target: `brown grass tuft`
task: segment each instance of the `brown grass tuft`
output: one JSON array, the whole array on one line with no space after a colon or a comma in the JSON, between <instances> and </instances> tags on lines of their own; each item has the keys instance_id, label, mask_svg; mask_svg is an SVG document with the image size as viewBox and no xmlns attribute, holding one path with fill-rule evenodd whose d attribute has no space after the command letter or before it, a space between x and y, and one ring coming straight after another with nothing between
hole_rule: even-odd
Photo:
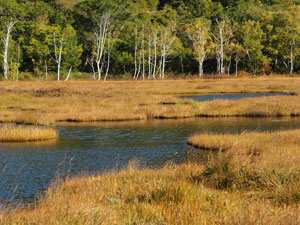
<instances>
[{"instance_id":1,"label":"brown grass tuft","mask_svg":"<svg viewBox=\"0 0 300 225\"><path fill-rule=\"evenodd\" d=\"M3 126L5 127L0 127L0 142L20 142L35 141L39 141L53 139L57 137L57 132L55 129L51 128L28 127L21 126L17 127L13 127Z\"/></svg>"}]
</instances>

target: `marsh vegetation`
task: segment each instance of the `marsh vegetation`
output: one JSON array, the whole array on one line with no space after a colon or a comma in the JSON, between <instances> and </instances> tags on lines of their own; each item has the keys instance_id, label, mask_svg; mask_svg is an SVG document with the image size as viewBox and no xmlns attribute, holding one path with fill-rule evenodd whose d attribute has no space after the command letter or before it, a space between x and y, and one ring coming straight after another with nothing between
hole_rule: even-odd
<instances>
[{"instance_id":1,"label":"marsh vegetation","mask_svg":"<svg viewBox=\"0 0 300 225\"><path fill-rule=\"evenodd\" d=\"M64 182L50 186L45 194L35 204L24 209L16 207L13 211L2 210L0 214L0 223L7 224L116 224L193 224L205 223L244 224L263 223L293 224L299 220L299 153L298 155L300 133L298 129L291 130L244 132L240 126L231 134L218 134L217 129L212 132L203 132L190 138L188 142L194 146L213 151L206 163L198 162L194 156L187 162L171 163L158 169L142 168L136 166L132 163L122 170L67 178ZM0 115L3 122L43 125L76 122L140 120L146 123L154 119L201 117L216 117L226 120L222 117L281 117L290 118L300 115L298 91L300 79L294 78L263 77L254 79L195 80L123 81L99 83L85 81L64 83L54 82L4 82L0 84ZM189 99L181 99L183 95L198 95L224 93L289 93L293 96L274 96L258 98L246 98L238 100L219 100L199 102ZM219 126L220 122L214 122L214 127Z\"/></svg>"},{"instance_id":2,"label":"marsh vegetation","mask_svg":"<svg viewBox=\"0 0 300 225\"><path fill-rule=\"evenodd\" d=\"M300 79L296 77L300 70L300 8L298 0L275 1L257 0L222 1L194 0L187 1L179 0L34 0L0 0L0 49L2 57L0 64L0 111L0 140L0 224L199 224L300 224L300 157L299 153L300 143ZM196 101L182 96L223 94L247 94L278 93L282 96ZM170 119L190 119L194 121L175 125ZM147 124L142 126L118 125L127 121ZM130 162L130 158L141 158L141 164ZM93 123L84 128L78 123ZM186 138L192 149L187 152ZM57 130L62 131L59 138ZM55 141L38 142L51 139Z\"/></svg>"},{"instance_id":3,"label":"marsh vegetation","mask_svg":"<svg viewBox=\"0 0 300 225\"><path fill-rule=\"evenodd\" d=\"M18 126L14 127L10 126L3 126L1 127L0 128L0 142L19 142L40 141L52 139L53 139L57 137L57 132L56 130L52 128L33 127L27 126L29 127L23 126Z\"/></svg>"},{"instance_id":4,"label":"marsh vegetation","mask_svg":"<svg viewBox=\"0 0 300 225\"><path fill-rule=\"evenodd\" d=\"M84 122L107 121L142 120L164 118L182 118L214 116L218 117L233 116L263 116L300 116L300 107L298 93L300 80L296 78L282 78L273 78L209 80L170 80L160 81L123 81L100 83L86 81L62 83L52 82L4 82L0 84L0 122L25 124L48 125L63 121ZM292 96L279 96L262 98L244 99L235 101L225 100L217 100L209 102L198 102L187 99L181 99L180 95L196 95L222 93L267 93L270 92L296 94Z\"/></svg>"}]
</instances>

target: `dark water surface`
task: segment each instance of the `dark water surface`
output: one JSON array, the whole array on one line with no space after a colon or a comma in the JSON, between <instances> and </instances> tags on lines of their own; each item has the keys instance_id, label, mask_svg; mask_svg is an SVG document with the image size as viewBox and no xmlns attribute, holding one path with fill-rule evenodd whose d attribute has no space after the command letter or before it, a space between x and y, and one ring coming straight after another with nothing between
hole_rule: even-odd
<instances>
[{"instance_id":1,"label":"dark water surface","mask_svg":"<svg viewBox=\"0 0 300 225\"><path fill-rule=\"evenodd\" d=\"M228 132L241 132L245 130L258 130L256 131L300 128L300 119L294 118L281 119L263 118L200 118L196 119L176 120L159 120L135 122L117 123L79 124L63 125L56 127L59 131L59 137L57 141L32 144L0 144L0 205L10 203L27 203L31 202L42 193L46 190L50 183L56 178L58 173L64 176L68 174L72 176L77 174L86 173L90 174L115 168L120 168L126 166L130 160L135 158L139 160L142 165L150 167L159 167L169 162L179 162L185 160L189 148L186 144L187 138L191 135L196 133L207 132L221 133Z\"/></svg>"},{"instance_id":2,"label":"dark water surface","mask_svg":"<svg viewBox=\"0 0 300 225\"><path fill-rule=\"evenodd\" d=\"M260 97L279 96L291 96L291 94L285 93L243 93L239 94L229 94L211 95L192 96L183 96L183 98L188 99L192 99L198 101L210 101L218 99L225 100L238 100L244 98L255 98Z\"/></svg>"}]
</instances>

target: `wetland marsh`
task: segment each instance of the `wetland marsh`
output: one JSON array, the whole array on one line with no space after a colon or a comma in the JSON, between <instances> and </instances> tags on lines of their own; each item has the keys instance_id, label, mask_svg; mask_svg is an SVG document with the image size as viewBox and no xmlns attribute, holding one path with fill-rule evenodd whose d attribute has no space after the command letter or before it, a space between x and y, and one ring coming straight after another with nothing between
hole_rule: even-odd
<instances>
[{"instance_id":1,"label":"wetland marsh","mask_svg":"<svg viewBox=\"0 0 300 225\"><path fill-rule=\"evenodd\" d=\"M197 222L235 221L239 220L249 224L254 221L298 221L297 211L299 189L297 183L298 136L300 125L300 110L298 92L300 80L295 78L259 78L257 79L157 81L141 82L124 81L101 83L84 81L67 83L39 82L1 83L0 119L4 122L40 125L54 125L60 136L54 141L31 143L1 144L0 158L3 169L1 176L1 204L27 204L26 209L17 209L9 212L4 209L0 216L0 222L6 224L55 223L112 224L134 223L141 224L148 222L163 224L176 224L175 213L182 223L197 224ZM190 99L180 99L184 95L205 95L225 93L283 93L284 96L273 96L232 100L218 100L198 102ZM199 147L204 143L207 149L217 149L216 153L191 155L189 151L198 151L186 145L188 138L198 134L201 141L194 146ZM64 181L61 185L48 186L58 177ZM232 140L225 149L226 138Z\"/></svg>"},{"instance_id":2,"label":"wetland marsh","mask_svg":"<svg viewBox=\"0 0 300 225\"><path fill-rule=\"evenodd\" d=\"M168 163L179 163L187 160L187 153L190 149L186 144L187 138L196 133L240 133L246 131L270 131L300 128L300 118L275 120L277 118L257 119L233 118L229 119L215 118L196 118L194 119L167 120L160 121L108 123L68 124L58 125L59 137L56 141L21 144L1 144L0 158L2 167L6 169L1 174L0 187L1 185L0 202L13 203L29 203L34 201L42 192L46 190L51 182L58 176L64 177L82 174L94 174L111 170L118 170L125 167L133 159L137 160L142 168L161 168Z\"/></svg>"}]
</instances>

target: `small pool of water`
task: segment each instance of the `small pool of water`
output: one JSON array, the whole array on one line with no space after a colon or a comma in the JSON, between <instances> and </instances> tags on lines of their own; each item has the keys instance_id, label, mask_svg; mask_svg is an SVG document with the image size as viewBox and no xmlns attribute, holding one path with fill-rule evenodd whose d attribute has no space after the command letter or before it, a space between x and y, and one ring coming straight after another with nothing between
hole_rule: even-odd
<instances>
[{"instance_id":1,"label":"small pool of water","mask_svg":"<svg viewBox=\"0 0 300 225\"><path fill-rule=\"evenodd\" d=\"M51 182L59 175L63 177L81 174L93 174L113 169L119 169L127 165L130 160L137 159L144 166L158 168L169 162L180 162L186 159L189 148L186 144L187 139L191 134L208 132L217 133L237 133L245 131L258 131L300 128L300 118L205 118L196 118L194 119L170 120L162 120L110 123L84 124L63 124L57 127L60 137L55 141L20 144L0 144L0 207L5 204L30 203L46 190Z\"/></svg>"},{"instance_id":2,"label":"small pool of water","mask_svg":"<svg viewBox=\"0 0 300 225\"><path fill-rule=\"evenodd\" d=\"M260 97L279 96L292 96L291 94L285 93L242 93L238 94L224 94L210 95L192 96L183 96L182 98L186 99L190 99L198 101L210 101L219 99L224 100L238 100L244 98L256 98Z\"/></svg>"}]
</instances>

